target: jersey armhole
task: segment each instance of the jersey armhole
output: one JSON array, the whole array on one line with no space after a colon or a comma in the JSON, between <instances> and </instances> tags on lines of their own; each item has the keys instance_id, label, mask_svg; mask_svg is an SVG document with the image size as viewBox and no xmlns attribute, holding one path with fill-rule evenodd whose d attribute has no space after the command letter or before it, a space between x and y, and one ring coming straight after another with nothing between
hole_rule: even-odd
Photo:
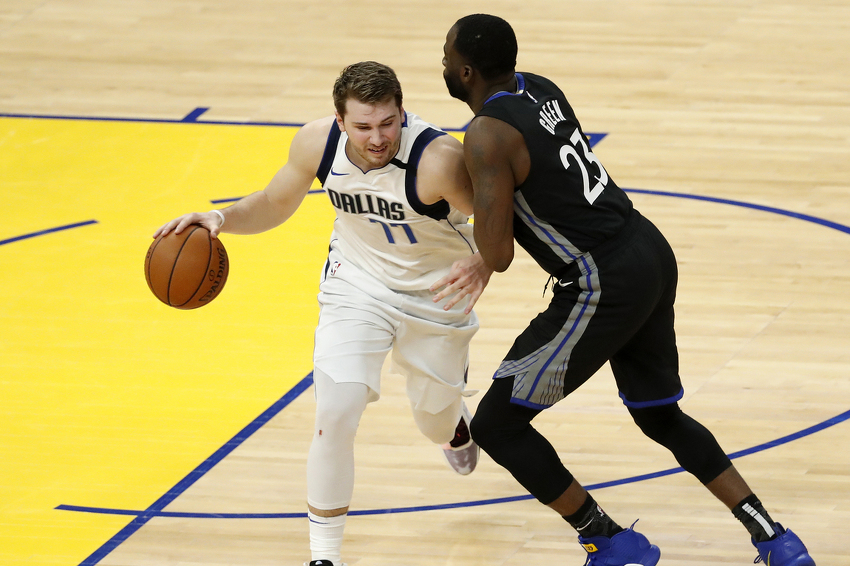
<instances>
[{"instance_id":1,"label":"jersey armhole","mask_svg":"<svg viewBox=\"0 0 850 566\"><path fill-rule=\"evenodd\" d=\"M447 218L450 211L450 204L443 199L429 205L424 204L418 197L417 186L417 180L418 164L425 149L430 142L447 133L434 129L427 129L416 138L411 149L406 167L405 184L406 197L411 207L419 214L430 217L436 220L442 220Z\"/></svg>"},{"instance_id":2,"label":"jersey armhole","mask_svg":"<svg viewBox=\"0 0 850 566\"><path fill-rule=\"evenodd\" d=\"M317 178L323 186L330 171L336 152L341 133L336 121L331 126L326 144L320 164L316 174Z\"/></svg>"}]
</instances>

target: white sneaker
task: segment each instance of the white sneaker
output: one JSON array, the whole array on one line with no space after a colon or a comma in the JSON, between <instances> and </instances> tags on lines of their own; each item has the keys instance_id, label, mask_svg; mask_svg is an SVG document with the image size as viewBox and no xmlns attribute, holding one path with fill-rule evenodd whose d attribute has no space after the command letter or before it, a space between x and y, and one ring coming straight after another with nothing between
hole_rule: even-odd
<instances>
[{"instance_id":1,"label":"white sneaker","mask_svg":"<svg viewBox=\"0 0 850 566\"><path fill-rule=\"evenodd\" d=\"M471 437L469 429L469 424L472 420L472 416L464 402L463 404L461 418L455 430L455 438L442 446L443 453L446 460L452 469L460 475L468 475L474 470L478 462L479 458L480 449Z\"/></svg>"}]
</instances>

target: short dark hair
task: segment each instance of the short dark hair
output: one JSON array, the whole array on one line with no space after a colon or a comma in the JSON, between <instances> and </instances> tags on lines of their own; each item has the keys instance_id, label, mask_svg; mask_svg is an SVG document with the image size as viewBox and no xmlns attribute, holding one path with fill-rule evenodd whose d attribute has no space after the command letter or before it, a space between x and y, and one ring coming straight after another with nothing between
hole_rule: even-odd
<instances>
[{"instance_id":1,"label":"short dark hair","mask_svg":"<svg viewBox=\"0 0 850 566\"><path fill-rule=\"evenodd\" d=\"M333 98L335 107L340 116L345 116L345 102L351 98L365 104L378 104L393 98L400 109L401 109L403 97L400 83L393 69L383 64L372 61L366 61L349 65L342 70L333 87Z\"/></svg>"},{"instance_id":2,"label":"short dark hair","mask_svg":"<svg viewBox=\"0 0 850 566\"><path fill-rule=\"evenodd\" d=\"M516 67L516 61L518 49L516 35L508 22L496 16L484 14L473 14L464 17L457 21L454 27L457 33L454 45L455 50L475 69L479 71L484 79L495 79L514 72Z\"/></svg>"}]
</instances>

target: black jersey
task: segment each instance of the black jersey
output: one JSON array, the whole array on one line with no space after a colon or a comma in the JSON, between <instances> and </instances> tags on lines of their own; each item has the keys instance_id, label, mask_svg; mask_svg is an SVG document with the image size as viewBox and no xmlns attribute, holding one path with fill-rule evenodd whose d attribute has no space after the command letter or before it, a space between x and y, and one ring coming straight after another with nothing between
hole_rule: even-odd
<instances>
[{"instance_id":1,"label":"black jersey","mask_svg":"<svg viewBox=\"0 0 850 566\"><path fill-rule=\"evenodd\" d=\"M573 110L560 89L548 79L528 73L516 73L518 88L516 93L500 92L489 98L476 116L488 116L504 121L518 130L523 136L530 155L530 169L527 179L514 190L514 238L550 275L559 276L580 256L613 237L624 227L632 209L632 202L608 175L601 163L592 152Z\"/></svg>"}]
</instances>

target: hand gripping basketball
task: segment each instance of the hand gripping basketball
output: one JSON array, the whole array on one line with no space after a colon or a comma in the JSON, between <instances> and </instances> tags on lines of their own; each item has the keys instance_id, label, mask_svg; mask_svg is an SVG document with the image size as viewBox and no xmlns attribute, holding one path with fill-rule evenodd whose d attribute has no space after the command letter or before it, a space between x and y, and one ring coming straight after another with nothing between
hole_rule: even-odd
<instances>
[{"instance_id":1,"label":"hand gripping basketball","mask_svg":"<svg viewBox=\"0 0 850 566\"><path fill-rule=\"evenodd\" d=\"M220 239L211 237L209 230L199 225L191 225L178 234L171 231L156 238L148 249L145 261L145 273L147 284L155 296L166 305L181 309L192 309L208 304L220 294L226 282L229 270L229 262L226 250Z\"/></svg>"}]
</instances>

